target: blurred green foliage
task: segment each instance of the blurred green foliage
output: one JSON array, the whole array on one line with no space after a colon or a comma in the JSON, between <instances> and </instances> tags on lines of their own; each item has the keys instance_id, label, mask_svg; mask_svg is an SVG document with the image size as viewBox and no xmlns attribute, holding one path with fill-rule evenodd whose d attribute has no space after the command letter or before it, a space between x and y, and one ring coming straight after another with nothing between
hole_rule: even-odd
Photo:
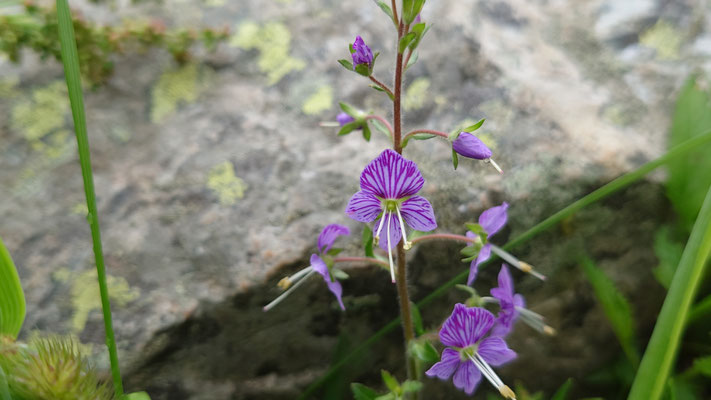
<instances>
[{"instance_id":1,"label":"blurred green foliage","mask_svg":"<svg viewBox=\"0 0 711 400\"><path fill-rule=\"evenodd\" d=\"M72 15L77 44L82 77L93 85L101 84L109 78L113 71L112 55L133 51L141 52L153 47L162 47L169 51L177 62L184 63L190 60L190 48L199 41L208 49L212 50L221 42L229 37L229 29L182 29L168 30L162 22L156 20L145 22L129 21L115 27L98 25L86 19L77 12ZM60 45L58 34L56 7L43 7L26 0L23 4L23 13L4 15L0 15L0 52L6 55L13 62L19 62L23 48L27 48L36 52L44 59L52 57L61 62Z\"/></svg>"}]
</instances>

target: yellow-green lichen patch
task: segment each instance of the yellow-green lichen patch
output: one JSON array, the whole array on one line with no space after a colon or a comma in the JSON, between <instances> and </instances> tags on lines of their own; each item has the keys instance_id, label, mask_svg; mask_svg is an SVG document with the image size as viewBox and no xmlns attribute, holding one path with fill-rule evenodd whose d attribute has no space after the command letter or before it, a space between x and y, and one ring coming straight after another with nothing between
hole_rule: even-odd
<instances>
[{"instance_id":1,"label":"yellow-green lichen patch","mask_svg":"<svg viewBox=\"0 0 711 400\"><path fill-rule=\"evenodd\" d=\"M669 23L663 20L659 20L655 25L640 35L640 43L645 46L655 49L657 53L658 58L669 60L677 59L679 56L679 52L682 42L682 35L676 28Z\"/></svg>"},{"instance_id":2,"label":"yellow-green lichen patch","mask_svg":"<svg viewBox=\"0 0 711 400\"><path fill-rule=\"evenodd\" d=\"M308 97L302 106L302 111L308 115L316 115L331 108L333 104L333 88L328 85L323 85L316 90L313 94Z\"/></svg>"},{"instance_id":3,"label":"yellow-green lichen patch","mask_svg":"<svg viewBox=\"0 0 711 400\"><path fill-rule=\"evenodd\" d=\"M19 78L15 77L6 78L0 79L0 98L12 98L18 95L19 91L17 90L17 86L19 83Z\"/></svg>"},{"instance_id":4,"label":"yellow-green lichen patch","mask_svg":"<svg viewBox=\"0 0 711 400\"><path fill-rule=\"evenodd\" d=\"M237 200L242 198L248 185L240 178L235 175L234 167L231 162L226 161L213 167L210 171L208 175L207 187L213 191L217 195L219 200L222 205L231 205L235 204Z\"/></svg>"},{"instance_id":5,"label":"yellow-green lichen patch","mask_svg":"<svg viewBox=\"0 0 711 400\"><path fill-rule=\"evenodd\" d=\"M32 142L40 140L49 134L65 126L65 118L69 110L69 104L67 98L66 84L62 81L56 81L44 87L36 89L31 93L31 98L20 102L14 106L11 112L11 125L12 129L22 134L28 141Z\"/></svg>"},{"instance_id":6,"label":"yellow-green lichen patch","mask_svg":"<svg viewBox=\"0 0 711 400\"><path fill-rule=\"evenodd\" d=\"M197 64L189 64L184 66L164 72L159 79L152 91L152 97L151 120L156 123L161 121L176 110L181 103L188 104L194 102L205 88L210 77L207 71L199 71Z\"/></svg>"},{"instance_id":7,"label":"yellow-green lichen patch","mask_svg":"<svg viewBox=\"0 0 711 400\"><path fill-rule=\"evenodd\" d=\"M230 40L230 45L248 50L255 49L259 51L258 65L261 71L267 74L268 82L271 85L275 84L290 72L302 70L305 66L305 61L289 56L291 39L291 34L286 26L277 22L271 22L267 23L262 26L254 22L249 21L240 25L235 33Z\"/></svg>"},{"instance_id":8,"label":"yellow-green lichen patch","mask_svg":"<svg viewBox=\"0 0 711 400\"><path fill-rule=\"evenodd\" d=\"M428 90L430 86L430 79L423 77L419 77L412 82L406 91L404 101L404 109L408 111L422 108L426 104L429 95Z\"/></svg>"},{"instance_id":9,"label":"yellow-green lichen patch","mask_svg":"<svg viewBox=\"0 0 711 400\"><path fill-rule=\"evenodd\" d=\"M65 268L61 268L53 274L55 280L66 283L71 282L71 299L73 314L71 325L71 331L74 333L80 333L84 328L88 319L90 312L101 309L100 295L97 277L97 273L95 269L90 269L77 274L69 271ZM107 276L107 284L111 301L114 306L121 307L138 298L141 292L136 288L131 288L126 280L121 277Z\"/></svg>"},{"instance_id":10,"label":"yellow-green lichen patch","mask_svg":"<svg viewBox=\"0 0 711 400\"><path fill-rule=\"evenodd\" d=\"M88 208L86 204L87 203L82 202L74 205L71 209L71 214L76 215L81 215L86 216L88 213Z\"/></svg>"}]
</instances>

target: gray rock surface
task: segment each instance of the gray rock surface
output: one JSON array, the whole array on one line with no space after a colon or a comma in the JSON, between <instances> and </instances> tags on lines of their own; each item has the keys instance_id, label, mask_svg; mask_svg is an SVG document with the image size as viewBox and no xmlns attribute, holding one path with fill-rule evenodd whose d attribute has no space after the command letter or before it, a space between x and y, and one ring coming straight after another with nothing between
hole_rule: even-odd
<instances>
[{"instance_id":1,"label":"gray rock surface","mask_svg":"<svg viewBox=\"0 0 711 400\"><path fill-rule=\"evenodd\" d=\"M359 171L388 144L381 134L367 144L356 134L337 138L334 129L318 127L320 121L335 119L338 99L388 115L388 99L367 87L367 81L342 69L334 60L347 57L347 44L359 33L380 56L375 74L388 81L393 59L392 26L370 2L286 1L167 1L129 6L119 1L115 10L82 3L88 17L110 24L121 17L154 16L175 25L231 26L236 36L214 54L196 54L197 63L178 68L163 51L116 58L116 73L106 86L86 93L92 155L105 254L114 297L114 324L129 389L148 388L154 399L214 399L293 398L325 371L337 351L362 341L398 314L394 290L383 272L355 266L344 288L347 313L341 314L324 286L314 280L271 313L262 313L261 307L277 294L277 279L306 265L320 230L327 223L346 223L354 232L346 252L357 254L361 227L342 213L349 196L357 190ZM441 229L462 233L461 223L475 219L481 210L505 200L511 203L510 228L498 239L516 235L596 187L662 153L675 91L692 69L711 69L709 6L693 1L430 1L422 17L435 24L420 47L420 60L408 73L405 125L450 131L467 120L488 119L481 132L507 173L500 177L484 165L464 159L453 173L446 142L412 142L404 154L418 162L427 182L423 191L433 204ZM75 333L102 355L103 325L92 274L93 258L69 111L63 99L61 67L28 54L21 66L0 63L0 186L0 233L17 263L29 305L24 336L36 329ZM546 286L526 278L518 285L534 309L547 315L561 335L544 339L524 329L512 338L521 360L501 372L508 379L519 379L531 389L552 390L570 375L579 378L615 357L614 337L573 259L582 245L633 300L643 334L650 329L664 290L652 280L652 236L669 209L656 178L576 215L564 230L547 233L517 252L552 277ZM464 268L456 246L433 242L411 252L412 288L417 300ZM395 331L360 360L360 365L338 379L376 382L378 368L399 369L400 333ZM455 291L423 311L428 325L435 327L462 296ZM484 272L479 289L486 292L496 276L493 268ZM431 399L448 386L432 382Z\"/></svg>"}]
</instances>

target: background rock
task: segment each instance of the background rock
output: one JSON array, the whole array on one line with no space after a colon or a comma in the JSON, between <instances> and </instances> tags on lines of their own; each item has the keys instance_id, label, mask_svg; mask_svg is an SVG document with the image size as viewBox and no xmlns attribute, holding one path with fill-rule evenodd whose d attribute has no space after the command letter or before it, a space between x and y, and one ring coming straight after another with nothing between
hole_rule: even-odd
<instances>
[{"instance_id":1,"label":"background rock","mask_svg":"<svg viewBox=\"0 0 711 400\"><path fill-rule=\"evenodd\" d=\"M334 60L347 56L347 43L360 33L375 51L382 51L375 73L386 82L392 72L393 30L376 6L359 2L297 1L167 2L109 7L80 3L86 16L106 24L147 15L165 20L170 25L231 26L235 37L214 54L197 54L196 62L179 68L164 51L116 58L116 73L106 86L86 93L93 162L107 266L113 281L115 330L129 389L147 388L154 399L291 399L324 372L336 353L362 341L398 314L395 294L384 273L370 267L354 268L344 286L347 313L341 314L324 286L314 280L270 314L260 308L276 295L277 279L306 265L320 230L326 223L345 223L354 230L346 251L356 255L361 228L342 213L348 198L357 190L359 171L388 144L380 134L367 144L355 133L343 138L317 123L336 118L338 99L387 115L388 99L367 87L367 81L342 69ZM505 200L511 203L510 228L496 240L502 243L605 182L663 153L674 93L691 70L711 67L708 4L692 1L482 1L431 1L422 18L435 24L420 47L420 61L408 72L405 126L450 130L470 120L488 119L481 132L507 173L501 177L482 164L463 160L453 173L447 144L436 140L412 143L404 154L418 162L427 182L423 192L434 205L441 229L462 232L461 222L474 220L480 211ZM0 232L19 267L29 306L24 336L36 329L77 333L83 342L102 344L103 334L99 303L90 286L93 257L61 68L28 53L20 66L1 63L0 184L4 189L0 209ZM552 391L569 375L579 379L615 357L614 337L574 259L584 247L632 300L643 335L650 331L664 291L651 277L653 230L670 215L657 176L575 216L562 229L542 235L516 252L552 277L547 285L525 278L517 285L534 310L544 313L561 333L555 338L542 338L523 327L512 339L521 359L503 370L502 377L521 380L528 388ZM433 242L411 252L413 297L419 299L463 269L456 246ZM401 333L395 330L338 379L377 382L378 367L400 372ZM435 328L463 296L455 290L423 311L427 324ZM429 398L443 398L449 384L431 383ZM496 278L491 267L477 283L485 293Z\"/></svg>"}]
</instances>

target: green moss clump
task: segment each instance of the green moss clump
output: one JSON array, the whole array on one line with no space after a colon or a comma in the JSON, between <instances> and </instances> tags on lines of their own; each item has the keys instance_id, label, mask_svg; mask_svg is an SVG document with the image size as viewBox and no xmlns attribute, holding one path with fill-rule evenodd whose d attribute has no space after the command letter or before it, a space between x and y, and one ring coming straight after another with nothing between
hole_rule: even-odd
<instances>
[{"instance_id":1,"label":"green moss clump","mask_svg":"<svg viewBox=\"0 0 711 400\"><path fill-rule=\"evenodd\" d=\"M244 192L247 188L247 184L241 179L235 175L234 167L231 162L226 161L217 165L210 170L208 177L207 187L213 191L218 196L219 200L222 205L231 205L236 203L236 201L244 196Z\"/></svg>"}]
</instances>

